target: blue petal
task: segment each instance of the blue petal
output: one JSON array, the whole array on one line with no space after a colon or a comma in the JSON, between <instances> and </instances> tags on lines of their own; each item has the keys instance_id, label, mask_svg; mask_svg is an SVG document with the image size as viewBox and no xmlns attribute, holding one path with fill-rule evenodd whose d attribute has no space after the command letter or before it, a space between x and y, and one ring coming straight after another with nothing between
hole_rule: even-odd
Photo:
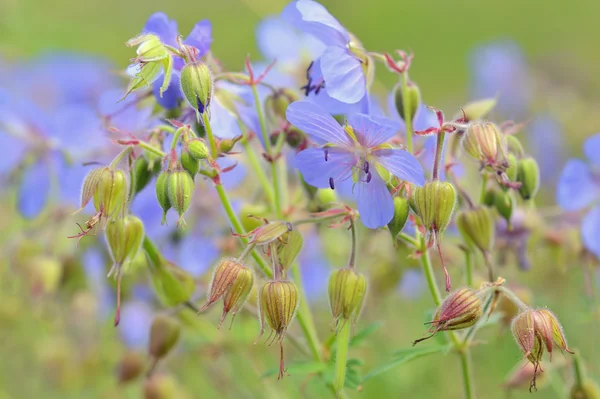
<instances>
[{"instance_id":1,"label":"blue petal","mask_svg":"<svg viewBox=\"0 0 600 399\"><path fill-rule=\"evenodd\" d=\"M306 101L299 101L293 103L288 106L286 113L287 120L310 136L313 140L319 144L333 143L345 147L351 146L352 142L340 124L328 113L316 105Z\"/></svg>"},{"instance_id":2,"label":"blue petal","mask_svg":"<svg viewBox=\"0 0 600 399\"><path fill-rule=\"evenodd\" d=\"M364 174L354 188L358 209L362 223L367 227L371 229L375 229L387 225L394 215L394 206L392 197L385 183L375 170L369 183L366 182Z\"/></svg>"},{"instance_id":3,"label":"blue petal","mask_svg":"<svg viewBox=\"0 0 600 399\"><path fill-rule=\"evenodd\" d=\"M528 143L536 145L531 145L531 156L535 158L539 166L542 183L549 184L554 184L560 171L560 166L564 161L564 134L558 121L550 114L542 114L536 116L529 125Z\"/></svg>"},{"instance_id":4,"label":"blue petal","mask_svg":"<svg viewBox=\"0 0 600 399\"><path fill-rule=\"evenodd\" d=\"M355 157L352 153L342 150L334 148L327 149L328 152L327 161L325 159L325 149L317 148L310 148L300 152L296 156L296 164L306 182L311 185L320 188L325 188L330 187L330 178L333 179L334 185L339 181L343 181L350 178L352 174L352 168L356 163Z\"/></svg>"},{"instance_id":5,"label":"blue petal","mask_svg":"<svg viewBox=\"0 0 600 399\"><path fill-rule=\"evenodd\" d=\"M106 146L110 143L106 136L102 121L96 111L85 105L71 105L61 108L54 116L55 125L49 135L57 140L60 148L67 151L71 155L82 157L86 154L93 151L97 152L101 147Z\"/></svg>"},{"instance_id":6,"label":"blue petal","mask_svg":"<svg viewBox=\"0 0 600 399\"><path fill-rule=\"evenodd\" d=\"M145 303L140 301L132 301L123 305L121 309L121 319L118 327L122 339L127 347L133 349L144 349L148 347L149 339L149 333L154 315L151 307Z\"/></svg>"},{"instance_id":7,"label":"blue petal","mask_svg":"<svg viewBox=\"0 0 600 399\"><path fill-rule=\"evenodd\" d=\"M41 159L25 171L19 186L17 201L18 208L21 214L26 218L33 218L39 214L44 208L47 202L50 191L50 166Z\"/></svg>"},{"instance_id":8,"label":"blue petal","mask_svg":"<svg viewBox=\"0 0 600 399\"><path fill-rule=\"evenodd\" d=\"M348 124L352 126L359 142L365 147L369 148L373 148L388 141L390 139L398 132L400 125L398 122L384 117L372 116L363 114L348 115Z\"/></svg>"},{"instance_id":9,"label":"blue petal","mask_svg":"<svg viewBox=\"0 0 600 399\"><path fill-rule=\"evenodd\" d=\"M201 237L191 234L184 238L180 244L179 251L179 264L181 268L189 272L192 276L196 277L203 276L211 266L218 258L219 254L219 250L209 238L205 237Z\"/></svg>"},{"instance_id":10,"label":"blue petal","mask_svg":"<svg viewBox=\"0 0 600 399\"><path fill-rule=\"evenodd\" d=\"M300 1L289 3L282 12L281 16L286 21L302 31L313 35L322 42L327 45L344 46L350 41L349 34L341 24L320 4L311 0L299 0Z\"/></svg>"},{"instance_id":11,"label":"blue petal","mask_svg":"<svg viewBox=\"0 0 600 399\"><path fill-rule=\"evenodd\" d=\"M197 23L196 23L189 35L188 35L184 41L185 44L195 46L199 51L198 57L203 57L210 49L212 41L212 28L211 24L209 20L203 20Z\"/></svg>"},{"instance_id":12,"label":"blue petal","mask_svg":"<svg viewBox=\"0 0 600 399\"><path fill-rule=\"evenodd\" d=\"M579 210L585 207L600 196L600 187L597 181L596 182L588 166L584 161L577 159L570 159L565 166L559 178L557 189L557 201L559 206L563 209L569 211Z\"/></svg>"},{"instance_id":13,"label":"blue petal","mask_svg":"<svg viewBox=\"0 0 600 399\"><path fill-rule=\"evenodd\" d=\"M239 136L242 134L237 117L219 103L220 101L216 100L211 103L210 112L211 127L214 135L220 138L234 138Z\"/></svg>"},{"instance_id":14,"label":"blue petal","mask_svg":"<svg viewBox=\"0 0 600 399\"><path fill-rule=\"evenodd\" d=\"M0 130L0 139L2 143L0 146L0 174L8 172L14 168L21 159L26 149L26 145L24 141L19 139Z\"/></svg>"},{"instance_id":15,"label":"blue petal","mask_svg":"<svg viewBox=\"0 0 600 399\"><path fill-rule=\"evenodd\" d=\"M587 158L595 164L600 166L600 133L594 135L590 137L584 142L583 151Z\"/></svg>"},{"instance_id":16,"label":"blue petal","mask_svg":"<svg viewBox=\"0 0 600 399\"><path fill-rule=\"evenodd\" d=\"M377 162L395 176L401 179L417 185L422 186L425 182L424 172L422 166L414 156L408 152L400 149L384 149L373 152L373 154L378 158Z\"/></svg>"},{"instance_id":17,"label":"blue petal","mask_svg":"<svg viewBox=\"0 0 600 399\"><path fill-rule=\"evenodd\" d=\"M162 42L173 47L177 47L176 39L178 34L177 22L168 18L166 14L162 12L158 12L151 15L147 21L142 31L144 33L153 33L159 36Z\"/></svg>"},{"instance_id":18,"label":"blue petal","mask_svg":"<svg viewBox=\"0 0 600 399\"><path fill-rule=\"evenodd\" d=\"M257 44L264 58L268 60L276 60L283 63L293 62L297 62L301 54L300 47L299 36L292 26L280 18L274 17L269 17L264 19L259 25L257 29Z\"/></svg>"},{"instance_id":19,"label":"blue petal","mask_svg":"<svg viewBox=\"0 0 600 399\"><path fill-rule=\"evenodd\" d=\"M135 95L131 95L119 103L119 99L123 96L123 91L118 89L113 89L105 92L101 95L98 101L98 107L100 115L104 118L106 125L116 128L126 133L131 133L135 135L141 133L147 133L146 130L155 123L157 119L152 116L152 108L147 106L141 107L136 106L140 99Z\"/></svg>"},{"instance_id":20,"label":"blue petal","mask_svg":"<svg viewBox=\"0 0 600 399\"><path fill-rule=\"evenodd\" d=\"M355 103L361 100L366 94L366 79L363 70L362 63L346 48L330 46L326 49L321 57L321 68L328 94L333 98L346 103Z\"/></svg>"},{"instance_id":21,"label":"blue petal","mask_svg":"<svg viewBox=\"0 0 600 399\"><path fill-rule=\"evenodd\" d=\"M584 218L581 227L581 233L583 242L585 247L599 258L600 258L600 206L595 206Z\"/></svg>"},{"instance_id":22,"label":"blue petal","mask_svg":"<svg viewBox=\"0 0 600 399\"><path fill-rule=\"evenodd\" d=\"M180 86L180 76L177 71L173 70L171 77L171 80L167 89L162 95L161 98L160 91L161 87L164 81L164 75L153 82L152 86L153 94L158 104L164 108L169 110L176 109L179 105L179 101L183 98Z\"/></svg>"}]
</instances>

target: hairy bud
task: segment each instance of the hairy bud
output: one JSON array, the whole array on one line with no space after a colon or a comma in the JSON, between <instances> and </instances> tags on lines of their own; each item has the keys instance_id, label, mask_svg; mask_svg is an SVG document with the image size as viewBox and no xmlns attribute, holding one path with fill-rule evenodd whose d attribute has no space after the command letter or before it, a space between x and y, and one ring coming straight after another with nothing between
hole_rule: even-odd
<instances>
[{"instance_id":1,"label":"hairy bud","mask_svg":"<svg viewBox=\"0 0 600 399\"><path fill-rule=\"evenodd\" d=\"M334 271L330 277L328 287L328 294L331 311L334 318L334 322L338 328L340 320L344 323L349 321L355 323L360 314L366 296L367 282L364 274L356 273L352 268L345 268Z\"/></svg>"},{"instance_id":2,"label":"hairy bud","mask_svg":"<svg viewBox=\"0 0 600 399\"><path fill-rule=\"evenodd\" d=\"M157 359L161 359L168 354L178 341L180 333L180 324L174 319L165 315L159 315L154 318L151 326L150 333L149 346L148 351L149 355Z\"/></svg>"},{"instance_id":3,"label":"hairy bud","mask_svg":"<svg viewBox=\"0 0 600 399\"><path fill-rule=\"evenodd\" d=\"M170 204L177 213L178 213L179 217L178 225L186 225L183 216L189 207L195 187L194 182L189 173L182 169L177 169L169 173L167 181L167 191Z\"/></svg>"},{"instance_id":4,"label":"hairy bud","mask_svg":"<svg viewBox=\"0 0 600 399\"><path fill-rule=\"evenodd\" d=\"M518 164L517 181L521 183L519 190L521 197L526 200L532 199L538 191L540 182L540 174L537 162L532 157L528 157L520 160Z\"/></svg>"},{"instance_id":5,"label":"hairy bud","mask_svg":"<svg viewBox=\"0 0 600 399\"><path fill-rule=\"evenodd\" d=\"M406 120L407 116L404 111L408 111L408 117L413 121L415 117L418 109L421 103L421 94L417 85L413 82L407 82L406 98L404 98L404 92L402 89L402 84L397 84L394 88L394 101L395 107L398 113L403 120Z\"/></svg>"},{"instance_id":6,"label":"hairy bud","mask_svg":"<svg viewBox=\"0 0 600 399\"><path fill-rule=\"evenodd\" d=\"M475 247L484 253L489 253L492 249L495 237L495 232L494 217L491 210L483 205L479 207L465 210L459 213L456 220L457 226L465 241L471 247Z\"/></svg>"},{"instance_id":7,"label":"hairy bud","mask_svg":"<svg viewBox=\"0 0 600 399\"><path fill-rule=\"evenodd\" d=\"M500 131L493 123L486 122L484 123L474 123L470 125L463 137L462 142L462 147L465 152L475 159L481 161L484 165L497 166L503 162L506 154L504 135Z\"/></svg>"},{"instance_id":8,"label":"hairy bud","mask_svg":"<svg viewBox=\"0 0 600 399\"><path fill-rule=\"evenodd\" d=\"M477 292L469 288L462 288L448 295L436 312L433 320L430 322L431 326L428 331L431 335L414 341L413 345L430 338L440 331L458 330L473 326L483 316L483 308L482 301Z\"/></svg>"},{"instance_id":9,"label":"hairy bud","mask_svg":"<svg viewBox=\"0 0 600 399\"><path fill-rule=\"evenodd\" d=\"M408 218L409 210L409 201L405 197L401 196L395 196L394 199L394 215L392 219L388 224L388 228L394 241L396 240L397 235L401 232L405 225Z\"/></svg>"},{"instance_id":10,"label":"hairy bud","mask_svg":"<svg viewBox=\"0 0 600 399\"><path fill-rule=\"evenodd\" d=\"M198 61L187 64L182 70L180 77L182 91L185 97L192 107L196 110L198 115L203 114L209 106L211 101L213 89L213 82L211 73L208 67L203 63Z\"/></svg>"},{"instance_id":11,"label":"hairy bud","mask_svg":"<svg viewBox=\"0 0 600 399\"><path fill-rule=\"evenodd\" d=\"M171 80L173 63L173 58L158 36L151 34L142 34L126 42L126 45L131 47L138 46L137 51L137 56L135 60L139 69L134 78L131 80L124 98L130 93L136 90L150 86L160 75L162 70L164 77L163 83L160 89L160 96L164 93L169 86Z\"/></svg>"},{"instance_id":12,"label":"hairy bud","mask_svg":"<svg viewBox=\"0 0 600 399\"><path fill-rule=\"evenodd\" d=\"M125 217L109 222L107 225L105 234L112 259L115 265L122 265L133 260L140 249L144 236L144 227L143 223L138 217L131 215L126 215Z\"/></svg>"},{"instance_id":13,"label":"hairy bud","mask_svg":"<svg viewBox=\"0 0 600 399\"><path fill-rule=\"evenodd\" d=\"M124 208L128 189L126 176L124 172L120 170L114 170L107 167L103 171L98 180L93 195L93 200L96 211L100 212L109 219L115 218Z\"/></svg>"},{"instance_id":14,"label":"hairy bud","mask_svg":"<svg viewBox=\"0 0 600 399\"><path fill-rule=\"evenodd\" d=\"M171 172L167 171L162 171L158 176L155 185L156 196L159 204L163 211L162 221L161 223L163 226L166 222L166 216L169 209L171 209L171 203L169 198L168 191L167 183Z\"/></svg>"},{"instance_id":15,"label":"hairy bud","mask_svg":"<svg viewBox=\"0 0 600 399\"><path fill-rule=\"evenodd\" d=\"M186 143L188 152L189 152L190 156L197 160L201 160L209 158L209 150L204 141L198 138L193 138L195 139L190 140Z\"/></svg>"},{"instance_id":16,"label":"hairy bud","mask_svg":"<svg viewBox=\"0 0 600 399\"><path fill-rule=\"evenodd\" d=\"M426 230L440 234L444 231L450 221L456 201L456 192L453 186L448 182L444 182L437 180L427 181L422 187L415 187L413 198L416 212L420 218Z\"/></svg>"},{"instance_id":17,"label":"hairy bud","mask_svg":"<svg viewBox=\"0 0 600 399\"><path fill-rule=\"evenodd\" d=\"M193 181L200 168L200 164L199 160L192 156L187 146L184 146L181 152L180 157L180 162L184 170L186 170L192 178Z\"/></svg>"}]
</instances>

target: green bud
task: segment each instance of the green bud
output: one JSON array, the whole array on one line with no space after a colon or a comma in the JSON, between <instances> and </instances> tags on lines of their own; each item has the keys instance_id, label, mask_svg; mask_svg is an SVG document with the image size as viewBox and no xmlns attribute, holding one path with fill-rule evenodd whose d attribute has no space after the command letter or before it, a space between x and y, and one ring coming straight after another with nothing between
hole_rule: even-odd
<instances>
[{"instance_id":1,"label":"green bud","mask_svg":"<svg viewBox=\"0 0 600 399\"><path fill-rule=\"evenodd\" d=\"M572 399L600 399L600 389L596 383L592 379L587 379L580 385L576 384L572 387L569 398Z\"/></svg>"},{"instance_id":2,"label":"green bud","mask_svg":"<svg viewBox=\"0 0 600 399\"><path fill-rule=\"evenodd\" d=\"M135 162L133 163L134 189L135 195L145 188L150 181L152 177L152 172L150 168L149 164L146 158L140 156L136 158Z\"/></svg>"},{"instance_id":3,"label":"green bud","mask_svg":"<svg viewBox=\"0 0 600 399\"><path fill-rule=\"evenodd\" d=\"M139 70L130 82L128 86L125 94L122 99L126 98L129 94L135 91L142 89L151 87L152 83L159 77L163 69L163 62L150 62L145 64L141 65Z\"/></svg>"},{"instance_id":4,"label":"green bud","mask_svg":"<svg viewBox=\"0 0 600 399\"><path fill-rule=\"evenodd\" d=\"M531 157L520 159L518 166L517 181L521 183L521 187L519 189L519 193L524 200L532 199L538 191L540 182L540 174L537 162Z\"/></svg>"},{"instance_id":5,"label":"green bud","mask_svg":"<svg viewBox=\"0 0 600 399\"><path fill-rule=\"evenodd\" d=\"M497 192L494 198L494 206L500 215L508 222L510 222L513 210L513 200L510 192Z\"/></svg>"},{"instance_id":6,"label":"green bud","mask_svg":"<svg viewBox=\"0 0 600 399\"><path fill-rule=\"evenodd\" d=\"M100 181L105 173L108 173L109 169L104 167L94 169L88 173L84 179L82 186L81 193L80 209L76 212L78 212L83 209L92 199Z\"/></svg>"},{"instance_id":7,"label":"green bud","mask_svg":"<svg viewBox=\"0 0 600 399\"><path fill-rule=\"evenodd\" d=\"M194 182L189 173L181 169L177 169L168 175L167 184L167 188L168 198L171 205L179 215L178 225L186 225L183 216L189 207L195 187Z\"/></svg>"},{"instance_id":8,"label":"green bud","mask_svg":"<svg viewBox=\"0 0 600 399\"><path fill-rule=\"evenodd\" d=\"M493 248L495 236L495 232L494 217L491 210L488 207L483 206L465 210L458 214L456 223L458 228L466 243L471 247L475 247L485 253L489 253Z\"/></svg>"},{"instance_id":9,"label":"green bud","mask_svg":"<svg viewBox=\"0 0 600 399\"><path fill-rule=\"evenodd\" d=\"M251 270L235 259L222 259L214 271L210 285L206 303L200 310L201 312L206 310L214 303L222 297L224 304L222 318L219 324L219 328L225 319L228 313L232 312L232 323L236 313L241 309L247 298L253 286L254 280L254 276Z\"/></svg>"},{"instance_id":10,"label":"green bud","mask_svg":"<svg viewBox=\"0 0 600 399\"><path fill-rule=\"evenodd\" d=\"M204 141L198 138L196 138L187 142L187 146L189 153L194 159L199 160L207 159L209 156L209 150Z\"/></svg>"},{"instance_id":11,"label":"green bud","mask_svg":"<svg viewBox=\"0 0 600 399\"><path fill-rule=\"evenodd\" d=\"M157 359L161 359L168 354L178 341L180 333L180 324L174 319L165 315L159 315L154 318L150 331L149 350L148 348L149 355Z\"/></svg>"},{"instance_id":12,"label":"green bud","mask_svg":"<svg viewBox=\"0 0 600 399\"><path fill-rule=\"evenodd\" d=\"M405 105L410 117L413 121L421 103L421 94L419 89L417 85L412 82L407 82L407 90L406 92L407 96L406 100L404 97L404 93L402 89L402 84L398 83L394 89L394 101L396 109L399 114L403 120L406 120L405 109Z\"/></svg>"},{"instance_id":13,"label":"green bud","mask_svg":"<svg viewBox=\"0 0 600 399\"><path fill-rule=\"evenodd\" d=\"M287 270L293 263L301 251L304 243L302 234L296 229L284 233L277 242L276 240L274 246L277 258L281 266L282 270Z\"/></svg>"},{"instance_id":14,"label":"green bud","mask_svg":"<svg viewBox=\"0 0 600 399\"><path fill-rule=\"evenodd\" d=\"M517 159L514 154L510 153L507 156L507 162L508 166L505 171L507 177L511 182L515 182L517 179L518 167L518 163Z\"/></svg>"},{"instance_id":15,"label":"green bud","mask_svg":"<svg viewBox=\"0 0 600 399\"><path fill-rule=\"evenodd\" d=\"M284 89L278 89L267 96L264 103L265 115L272 126L279 126L287 121L286 116L286 112L288 105L300 99L294 90L282 88Z\"/></svg>"},{"instance_id":16,"label":"green bud","mask_svg":"<svg viewBox=\"0 0 600 399\"><path fill-rule=\"evenodd\" d=\"M521 156L524 154L524 150L522 145L519 139L513 135L506 135L505 137L506 141L507 151L518 155Z\"/></svg>"},{"instance_id":17,"label":"green bud","mask_svg":"<svg viewBox=\"0 0 600 399\"><path fill-rule=\"evenodd\" d=\"M497 192L497 190L493 188L487 188L485 192L482 202L482 204L487 206L489 207L493 207L495 203Z\"/></svg>"},{"instance_id":18,"label":"green bud","mask_svg":"<svg viewBox=\"0 0 600 399\"><path fill-rule=\"evenodd\" d=\"M195 283L193 277L188 273L174 264L167 262L156 264L149 262L149 268L152 284L159 300L166 306L173 307L189 300L195 289Z\"/></svg>"},{"instance_id":19,"label":"green bud","mask_svg":"<svg viewBox=\"0 0 600 399\"><path fill-rule=\"evenodd\" d=\"M255 204L244 204L241 208L239 218L243 226L245 231L252 231L262 226L263 222L262 218L268 214L267 206Z\"/></svg>"},{"instance_id":20,"label":"green bud","mask_svg":"<svg viewBox=\"0 0 600 399\"><path fill-rule=\"evenodd\" d=\"M159 204L163 210L163 215L161 224L164 225L166 222L166 216L169 209L171 209L171 203L169 198L168 191L167 183L169 179L170 172L166 171L162 171L158 176L155 184L156 196Z\"/></svg>"},{"instance_id":21,"label":"green bud","mask_svg":"<svg viewBox=\"0 0 600 399\"><path fill-rule=\"evenodd\" d=\"M427 181L423 187L415 187L413 194L413 198L416 211L426 229L430 232L440 235L445 229L450 221L456 201L456 192L453 186L448 182L444 182L437 180Z\"/></svg>"},{"instance_id":22,"label":"green bud","mask_svg":"<svg viewBox=\"0 0 600 399\"><path fill-rule=\"evenodd\" d=\"M278 239L285 234L292 231L292 226L290 223L282 221L276 221L264 224L253 230L246 235L250 238L249 242L258 245L266 245Z\"/></svg>"},{"instance_id":23,"label":"green bud","mask_svg":"<svg viewBox=\"0 0 600 399\"><path fill-rule=\"evenodd\" d=\"M299 302L298 291L294 283L290 281L269 281L262 288L259 295L260 312L261 336L264 331L266 323L275 333L274 339L283 339L289 326L295 315Z\"/></svg>"},{"instance_id":24,"label":"green bud","mask_svg":"<svg viewBox=\"0 0 600 399\"><path fill-rule=\"evenodd\" d=\"M118 366L117 373L118 382L122 384L130 382L134 380L141 375L145 367L144 360L137 352L130 351L125 354L121 360Z\"/></svg>"},{"instance_id":25,"label":"green bud","mask_svg":"<svg viewBox=\"0 0 600 399\"><path fill-rule=\"evenodd\" d=\"M243 138L242 134L232 139L222 139L219 143L219 152L225 154L230 152L233 148L235 144Z\"/></svg>"},{"instance_id":26,"label":"green bud","mask_svg":"<svg viewBox=\"0 0 600 399\"><path fill-rule=\"evenodd\" d=\"M322 205L328 205L337 202L338 200L336 192L330 188L325 188L323 189L318 189L316 192L315 197L319 204Z\"/></svg>"},{"instance_id":27,"label":"green bud","mask_svg":"<svg viewBox=\"0 0 600 399\"><path fill-rule=\"evenodd\" d=\"M107 225L105 234L112 259L115 265L121 265L130 262L134 259L140 248L144 237L144 227L143 223L138 217L131 215L126 215L125 217L109 222Z\"/></svg>"},{"instance_id":28,"label":"green bud","mask_svg":"<svg viewBox=\"0 0 600 399\"><path fill-rule=\"evenodd\" d=\"M495 166L499 165L503 162L506 151L504 136L496 126L492 123L487 122L485 123L472 123L467 130L462 139L462 147L465 152L475 159L480 161L485 164Z\"/></svg>"},{"instance_id":29,"label":"green bud","mask_svg":"<svg viewBox=\"0 0 600 399\"><path fill-rule=\"evenodd\" d=\"M190 176L194 179L200 168L200 164L199 160L192 156L188 148L185 145L181 152L180 158L180 162L183 168L188 172Z\"/></svg>"},{"instance_id":30,"label":"green bud","mask_svg":"<svg viewBox=\"0 0 600 399\"><path fill-rule=\"evenodd\" d=\"M159 374L153 374L151 377L146 379L144 383L144 399L174 399L183 397L179 391L176 380L171 376Z\"/></svg>"},{"instance_id":31,"label":"green bud","mask_svg":"<svg viewBox=\"0 0 600 399\"><path fill-rule=\"evenodd\" d=\"M475 121L481 119L494 109L497 104L497 98L490 98L471 102L462 107L463 112L467 122L470 121Z\"/></svg>"},{"instance_id":32,"label":"green bud","mask_svg":"<svg viewBox=\"0 0 600 399\"><path fill-rule=\"evenodd\" d=\"M409 201L405 197L401 196L395 196L394 199L394 215L392 219L388 224L388 228L392 236L392 240L396 240L397 235L401 232L405 225L408 218L409 212Z\"/></svg>"},{"instance_id":33,"label":"green bud","mask_svg":"<svg viewBox=\"0 0 600 399\"><path fill-rule=\"evenodd\" d=\"M97 182L93 196L94 204L96 211L100 212L108 218L116 217L124 208L128 189L126 176L124 172L120 170L114 170L106 167Z\"/></svg>"},{"instance_id":34,"label":"green bud","mask_svg":"<svg viewBox=\"0 0 600 399\"><path fill-rule=\"evenodd\" d=\"M208 67L203 63L198 61L186 64L181 72L180 79L182 91L185 97L192 107L196 110L198 115L203 114L209 106L212 97L213 85L212 76Z\"/></svg>"},{"instance_id":35,"label":"green bud","mask_svg":"<svg viewBox=\"0 0 600 399\"><path fill-rule=\"evenodd\" d=\"M137 60L138 62L147 63L155 61L159 61L169 56L169 52L163 44L158 36L154 34L142 34L131 39L126 42L127 47L133 47L138 46L136 52L138 56Z\"/></svg>"},{"instance_id":36,"label":"green bud","mask_svg":"<svg viewBox=\"0 0 600 399\"><path fill-rule=\"evenodd\" d=\"M358 319L366 296L367 286L367 282L364 275L356 272L350 268L345 268L334 271L329 278L328 293L330 306L334 321L339 328L340 319L343 322L349 321L353 323Z\"/></svg>"}]
</instances>

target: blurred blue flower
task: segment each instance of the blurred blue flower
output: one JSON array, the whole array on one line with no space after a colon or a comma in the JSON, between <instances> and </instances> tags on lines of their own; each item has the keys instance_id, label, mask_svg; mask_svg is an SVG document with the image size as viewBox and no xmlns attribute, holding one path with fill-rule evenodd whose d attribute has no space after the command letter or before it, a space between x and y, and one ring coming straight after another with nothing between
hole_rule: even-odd
<instances>
[{"instance_id":1,"label":"blurred blue flower","mask_svg":"<svg viewBox=\"0 0 600 399\"><path fill-rule=\"evenodd\" d=\"M569 159L566 164L559 178L557 190L557 201L559 206L566 211L579 211L592 205L594 207L584 216L581 228L582 240L586 248L600 258L600 142L600 133L587 139L584 144L583 151L589 162L578 159Z\"/></svg>"},{"instance_id":2,"label":"blurred blue flower","mask_svg":"<svg viewBox=\"0 0 600 399\"><path fill-rule=\"evenodd\" d=\"M539 165L540 169L540 176L542 183L550 184L554 182L560 172L560 166L564 160L564 154L563 149L565 144L563 138L563 131L558 121L550 114L541 114L534 117L532 121L528 124L528 133L527 138L530 144L530 154L535 158Z\"/></svg>"},{"instance_id":3,"label":"blurred blue flower","mask_svg":"<svg viewBox=\"0 0 600 399\"><path fill-rule=\"evenodd\" d=\"M304 233L304 243L303 248L298 257L298 261L300 268L304 289L309 300L318 299L327 292L328 281L331 269L323 250L321 243L322 241L315 230Z\"/></svg>"},{"instance_id":4,"label":"blurred blue flower","mask_svg":"<svg viewBox=\"0 0 600 399\"><path fill-rule=\"evenodd\" d=\"M359 114L349 115L346 127L342 127L331 115L310 102L300 101L290 105L287 110L287 118L289 122L301 129L320 147L306 149L296 156L297 165L306 182L318 188L335 188L336 182L352 179L355 185L354 193L363 224L370 228L382 227L390 221L394 213L392 196L378 170L379 166L401 179L419 185L424 184L424 171L414 155L400 149L383 148L383 144L395 135L398 129L398 123L389 119Z\"/></svg>"},{"instance_id":5,"label":"blurred blue flower","mask_svg":"<svg viewBox=\"0 0 600 399\"><path fill-rule=\"evenodd\" d=\"M148 347L150 329L154 315L153 309L144 302L137 300L126 302L121 308L121 319L118 327L122 339L127 348L143 350Z\"/></svg>"},{"instance_id":6,"label":"blurred blue flower","mask_svg":"<svg viewBox=\"0 0 600 399\"><path fill-rule=\"evenodd\" d=\"M520 48L514 41L499 41L486 44L475 48L470 56L472 76L471 93L473 99L480 99L494 97L498 97L498 103L496 108L504 117L516 119L524 117L527 113L532 95L530 81L531 81L525 58Z\"/></svg>"},{"instance_id":7,"label":"blurred blue flower","mask_svg":"<svg viewBox=\"0 0 600 399\"><path fill-rule=\"evenodd\" d=\"M421 270L415 269L407 269L404 273L400 282L399 287L401 294L410 299L415 299L422 295L426 285L426 282L423 274Z\"/></svg>"}]
</instances>

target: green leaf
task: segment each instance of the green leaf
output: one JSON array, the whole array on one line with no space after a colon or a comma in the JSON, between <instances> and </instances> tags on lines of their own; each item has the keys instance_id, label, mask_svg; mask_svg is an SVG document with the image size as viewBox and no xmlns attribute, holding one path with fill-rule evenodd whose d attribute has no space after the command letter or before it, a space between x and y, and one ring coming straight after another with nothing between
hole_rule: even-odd
<instances>
[{"instance_id":1,"label":"green leaf","mask_svg":"<svg viewBox=\"0 0 600 399\"><path fill-rule=\"evenodd\" d=\"M173 59L173 58L170 54L164 59L163 60L163 68L164 78L163 83L160 89L160 97L162 97L163 93L167 90L170 84L172 75Z\"/></svg>"},{"instance_id":2,"label":"green leaf","mask_svg":"<svg viewBox=\"0 0 600 399\"><path fill-rule=\"evenodd\" d=\"M287 270L292 264L300 252L303 246L303 239L302 235L298 230L294 229L283 236L287 242L283 245L277 245L277 255L279 259L284 270Z\"/></svg>"},{"instance_id":3,"label":"green leaf","mask_svg":"<svg viewBox=\"0 0 600 399\"><path fill-rule=\"evenodd\" d=\"M300 362L294 363L288 365L286 369L288 374L293 375L301 375L318 373L324 371L327 367L327 363L317 362ZM272 368L267 371L260 377L261 379L269 377L275 375L279 372L279 368Z\"/></svg>"},{"instance_id":4,"label":"green leaf","mask_svg":"<svg viewBox=\"0 0 600 399\"><path fill-rule=\"evenodd\" d=\"M385 323L381 322L376 322L368 325L368 326L361 330L352 337L349 343L349 347L354 347L358 345L369 336L381 327Z\"/></svg>"},{"instance_id":5,"label":"green leaf","mask_svg":"<svg viewBox=\"0 0 600 399\"><path fill-rule=\"evenodd\" d=\"M444 345L439 345L424 347L416 347L400 350L393 353L393 358L389 363L379 366L367 374L363 379L363 383L372 378L410 361L415 359L433 354L446 352L452 348L452 344L446 344Z\"/></svg>"}]
</instances>

